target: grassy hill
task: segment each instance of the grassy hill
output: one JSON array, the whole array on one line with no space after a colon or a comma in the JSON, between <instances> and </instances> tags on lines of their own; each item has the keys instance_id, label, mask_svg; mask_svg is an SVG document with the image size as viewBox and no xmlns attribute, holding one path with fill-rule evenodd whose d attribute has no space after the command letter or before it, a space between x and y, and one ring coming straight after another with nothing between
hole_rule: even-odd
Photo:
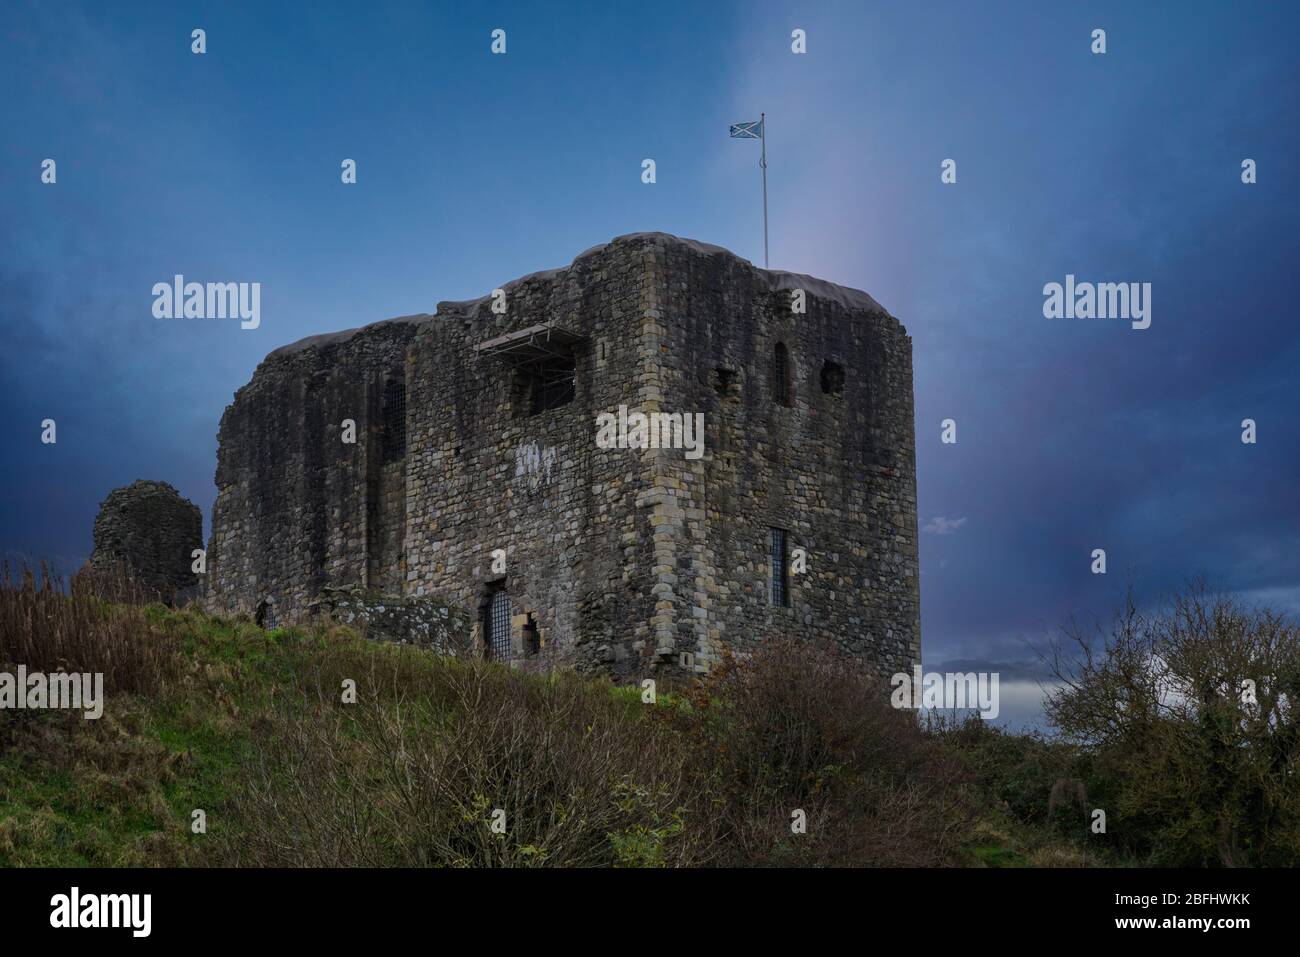
<instances>
[{"instance_id":1,"label":"grassy hill","mask_svg":"<svg viewBox=\"0 0 1300 957\"><path fill-rule=\"evenodd\" d=\"M999 732L979 723L921 728L911 713L891 709L886 687L829 651L776 641L743 662L726 661L705 680L644 702L641 691L567 673L540 675L364 639L339 625L264 630L195 611L109 602L90 594L11 586L0 590L0 672L21 661L31 670L102 671L108 688L102 719L67 711L0 711L0 866L167 866L171 865L406 866L1104 866L1139 862L1124 836L1090 834L1086 808L1075 798L1092 758L1060 743Z\"/></svg>"}]
</instances>

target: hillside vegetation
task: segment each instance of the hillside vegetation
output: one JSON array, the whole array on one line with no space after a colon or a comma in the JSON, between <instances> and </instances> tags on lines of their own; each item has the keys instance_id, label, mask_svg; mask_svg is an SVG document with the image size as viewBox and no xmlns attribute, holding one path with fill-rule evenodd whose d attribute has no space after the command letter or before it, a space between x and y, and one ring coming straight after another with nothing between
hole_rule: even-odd
<instances>
[{"instance_id":1,"label":"hillside vegetation","mask_svg":"<svg viewBox=\"0 0 1300 957\"><path fill-rule=\"evenodd\" d=\"M999 732L977 722L921 727L913 714L889 707L888 688L829 650L775 641L744 661L724 661L707 679L643 702L641 690L562 672L538 676L486 662L444 658L410 647L373 642L332 624L264 631L250 623L132 602L122 589L82 581L69 594L30 578L0 587L0 671L102 671L108 700L98 721L72 711L0 711L0 866L195 866L1052 866L1130 864L1170 856L1166 837L1149 834L1151 807L1134 806L1105 759L1106 743L1060 742ZM1160 794L1162 812L1187 813L1179 827L1200 864L1298 861L1295 810L1283 790L1261 790L1269 810L1265 862L1255 832L1236 840L1234 861L1215 860L1217 819L1179 811ZM1108 834L1091 833L1086 796L1100 792L1111 810ZM1293 785L1295 741L1272 757ZM195 834L195 811L202 811L206 830Z\"/></svg>"}]
</instances>

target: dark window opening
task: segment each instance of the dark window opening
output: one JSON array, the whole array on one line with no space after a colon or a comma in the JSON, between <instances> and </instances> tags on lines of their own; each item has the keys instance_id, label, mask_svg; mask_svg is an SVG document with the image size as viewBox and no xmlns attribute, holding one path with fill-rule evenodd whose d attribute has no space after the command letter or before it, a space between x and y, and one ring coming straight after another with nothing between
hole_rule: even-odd
<instances>
[{"instance_id":1,"label":"dark window opening","mask_svg":"<svg viewBox=\"0 0 1300 957\"><path fill-rule=\"evenodd\" d=\"M530 614L523 629L523 645L525 654L531 656L538 654L541 649L540 633L534 615Z\"/></svg>"},{"instance_id":2,"label":"dark window opening","mask_svg":"<svg viewBox=\"0 0 1300 957\"><path fill-rule=\"evenodd\" d=\"M385 463L403 458L406 450L406 400L404 378L390 378L385 385L382 404L383 444L383 456Z\"/></svg>"},{"instance_id":3,"label":"dark window opening","mask_svg":"<svg viewBox=\"0 0 1300 957\"><path fill-rule=\"evenodd\" d=\"M821 383L822 393L836 395L842 394L844 386L845 373L843 367L837 363L830 361L825 361L821 371Z\"/></svg>"},{"instance_id":4,"label":"dark window opening","mask_svg":"<svg viewBox=\"0 0 1300 957\"><path fill-rule=\"evenodd\" d=\"M713 370L712 385L718 395L724 398L734 394L737 378L737 374L735 370L722 367L718 367Z\"/></svg>"},{"instance_id":5,"label":"dark window opening","mask_svg":"<svg viewBox=\"0 0 1300 957\"><path fill-rule=\"evenodd\" d=\"M788 570L785 529L770 528L771 605L784 607L789 605L788 580Z\"/></svg>"},{"instance_id":6,"label":"dark window opening","mask_svg":"<svg viewBox=\"0 0 1300 957\"><path fill-rule=\"evenodd\" d=\"M775 400L780 406L790 407L793 403L793 392L791 378L790 361L788 351L784 343L777 342L773 353L772 374L772 389Z\"/></svg>"},{"instance_id":7,"label":"dark window opening","mask_svg":"<svg viewBox=\"0 0 1300 957\"><path fill-rule=\"evenodd\" d=\"M573 401L576 393L576 368L574 355L548 357L519 366L516 371L516 394L530 417L562 407Z\"/></svg>"}]
</instances>

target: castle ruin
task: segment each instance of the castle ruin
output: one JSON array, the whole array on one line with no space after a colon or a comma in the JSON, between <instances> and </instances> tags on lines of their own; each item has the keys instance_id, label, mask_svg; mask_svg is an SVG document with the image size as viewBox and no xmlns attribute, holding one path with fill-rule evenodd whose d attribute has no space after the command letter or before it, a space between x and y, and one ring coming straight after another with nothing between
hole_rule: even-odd
<instances>
[{"instance_id":1,"label":"castle ruin","mask_svg":"<svg viewBox=\"0 0 1300 957\"><path fill-rule=\"evenodd\" d=\"M101 504L93 528L93 549L88 564L91 569L101 573L128 577L144 596L182 603L198 593L199 580L191 567L195 552L202 547L202 511L166 482L141 480L128 486L112 490Z\"/></svg>"},{"instance_id":2,"label":"castle ruin","mask_svg":"<svg viewBox=\"0 0 1300 957\"><path fill-rule=\"evenodd\" d=\"M546 660L620 676L707 669L726 646L742 652L772 635L831 640L885 672L908 671L920 656L911 340L901 324L865 293L806 276L759 268L718 247L651 232L620 237L579 255L568 267L526 276L479 300L440 303L436 311L310 338L270 353L222 416L206 600L214 611L251 614L268 626L298 620L341 591L378 601L464 622L461 646L442 649L523 663ZM623 413L703 414L703 454L693 458L681 448L605 448L597 444L598 416Z\"/></svg>"}]
</instances>

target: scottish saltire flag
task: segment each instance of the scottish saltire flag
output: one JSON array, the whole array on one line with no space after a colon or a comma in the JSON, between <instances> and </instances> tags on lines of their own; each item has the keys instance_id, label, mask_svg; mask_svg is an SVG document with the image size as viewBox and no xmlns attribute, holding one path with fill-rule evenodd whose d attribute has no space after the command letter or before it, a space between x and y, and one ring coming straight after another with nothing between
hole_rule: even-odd
<instances>
[{"instance_id":1,"label":"scottish saltire flag","mask_svg":"<svg viewBox=\"0 0 1300 957\"><path fill-rule=\"evenodd\" d=\"M762 134L762 120L730 125L730 136L733 138L761 138Z\"/></svg>"}]
</instances>

